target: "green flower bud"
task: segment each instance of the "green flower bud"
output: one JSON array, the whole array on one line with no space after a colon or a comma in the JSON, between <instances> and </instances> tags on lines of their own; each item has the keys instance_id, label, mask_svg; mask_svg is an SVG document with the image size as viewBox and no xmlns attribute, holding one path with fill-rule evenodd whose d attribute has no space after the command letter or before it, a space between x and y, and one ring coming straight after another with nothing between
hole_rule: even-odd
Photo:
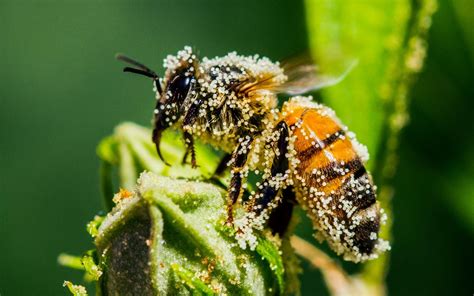
<instances>
[{"instance_id":1,"label":"green flower bud","mask_svg":"<svg viewBox=\"0 0 474 296\"><path fill-rule=\"evenodd\" d=\"M136 188L131 194L120 192L114 198L118 203L102 222L97 230L95 240L100 268L102 272L99 286L102 294L107 295L277 295L284 293L284 267L279 249L280 241L270 239L260 233L258 248L254 251L242 250L235 240L233 230L225 226L225 192L214 186L204 183L176 180L146 172L141 174Z\"/></svg>"}]
</instances>

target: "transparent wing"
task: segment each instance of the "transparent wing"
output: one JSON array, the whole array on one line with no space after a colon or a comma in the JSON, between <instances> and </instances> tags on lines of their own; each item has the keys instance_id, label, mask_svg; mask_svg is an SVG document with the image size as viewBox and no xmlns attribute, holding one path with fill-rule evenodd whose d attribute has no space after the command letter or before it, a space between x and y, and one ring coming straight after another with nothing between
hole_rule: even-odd
<instances>
[{"instance_id":1,"label":"transparent wing","mask_svg":"<svg viewBox=\"0 0 474 296\"><path fill-rule=\"evenodd\" d=\"M331 64L331 69L323 70L317 65L309 59L305 58L296 58L282 63L285 75L287 75L288 79L285 83L276 87L275 92L284 93L291 95L297 95L317 90L337 84L343 80L352 70L358 63L358 60L354 59L347 59L343 61L338 61Z\"/></svg>"}]
</instances>

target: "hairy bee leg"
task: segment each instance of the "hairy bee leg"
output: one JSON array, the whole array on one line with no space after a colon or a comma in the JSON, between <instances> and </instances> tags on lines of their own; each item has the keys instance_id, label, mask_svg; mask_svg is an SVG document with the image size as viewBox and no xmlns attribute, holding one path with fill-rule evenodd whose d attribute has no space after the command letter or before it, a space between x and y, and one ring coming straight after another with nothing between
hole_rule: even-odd
<instances>
[{"instance_id":1,"label":"hairy bee leg","mask_svg":"<svg viewBox=\"0 0 474 296\"><path fill-rule=\"evenodd\" d=\"M181 164L184 165L186 164L186 161L188 157L190 149L189 150L189 146L186 142L186 136L183 135L183 138L185 142L185 152L182 159Z\"/></svg>"},{"instance_id":2,"label":"hairy bee leg","mask_svg":"<svg viewBox=\"0 0 474 296\"><path fill-rule=\"evenodd\" d=\"M193 168L197 167L195 152L194 145L194 141L193 137L189 131L196 120L198 116L200 109L202 105L202 100L199 99L192 102L185 115L183 120L182 127L183 132L184 130L183 136L185 141L186 147L186 151L182 161L183 165L184 164L189 153L191 153L191 164Z\"/></svg>"},{"instance_id":3,"label":"hairy bee leg","mask_svg":"<svg viewBox=\"0 0 474 296\"><path fill-rule=\"evenodd\" d=\"M190 153L191 157L191 164L192 168L197 168L196 157L195 152L194 141L193 137L189 132L185 131L183 134L184 139L186 147L186 151L184 156L183 159L183 164L186 160L186 158L189 153Z\"/></svg>"},{"instance_id":4,"label":"hairy bee leg","mask_svg":"<svg viewBox=\"0 0 474 296\"><path fill-rule=\"evenodd\" d=\"M213 174L210 178L209 181L214 182L212 183L217 184L222 187L227 189L227 187L219 178L223 173L228 166L228 162L231 160L232 156L232 154L226 153L222 158L219 163Z\"/></svg>"},{"instance_id":5,"label":"hairy bee leg","mask_svg":"<svg viewBox=\"0 0 474 296\"><path fill-rule=\"evenodd\" d=\"M214 172L213 177L219 176L224 172L228 165L227 165L230 160L231 160L232 156L232 154L226 153L222 158L219 163L215 171Z\"/></svg>"},{"instance_id":6,"label":"hairy bee leg","mask_svg":"<svg viewBox=\"0 0 474 296\"><path fill-rule=\"evenodd\" d=\"M189 150L186 145L185 155L184 153L181 163L183 166L186 162L186 160L189 154Z\"/></svg>"},{"instance_id":7,"label":"hairy bee leg","mask_svg":"<svg viewBox=\"0 0 474 296\"><path fill-rule=\"evenodd\" d=\"M277 208L272 211L268 220L268 225L271 230L273 234L279 234L280 238L285 234L288 228L292 215L294 206L296 203L296 199L293 186L289 186L284 189L281 194L282 198L281 204Z\"/></svg>"},{"instance_id":8,"label":"hairy bee leg","mask_svg":"<svg viewBox=\"0 0 474 296\"><path fill-rule=\"evenodd\" d=\"M227 211L228 215L227 219L227 223L229 226L233 225L233 206L237 201L241 194L242 190L243 178L241 172L247 160L248 155L250 151L250 146L253 140L245 140L240 143L234 151L232 155L231 174L231 180L230 185L228 190Z\"/></svg>"},{"instance_id":9,"label":"hairy bee leg","mask_svg":"<svg viewBox=\"0 0 474 296\"><path fill-rule=\"evenodd\" d=\"M285 184L281 184L289 168L289 164L287 155L289 140L289 129L287 125L284 121L280 121L275 128L279 133L278 139L276 144L278 151L274 157L271 169L271 176L262 182L262 186L256 195L256 199L252 200L249 205L248 210L254 213L258 216L265 210L270 211L278 206L276 199L281 191L284 188Z\"/></svg>"}]
</instances>

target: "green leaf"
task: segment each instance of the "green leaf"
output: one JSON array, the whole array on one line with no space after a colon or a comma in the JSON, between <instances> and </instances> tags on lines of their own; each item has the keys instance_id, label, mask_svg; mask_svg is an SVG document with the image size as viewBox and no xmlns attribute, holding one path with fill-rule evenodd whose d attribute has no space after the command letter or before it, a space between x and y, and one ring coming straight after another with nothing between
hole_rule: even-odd
<instances>
[{"instance_id":1,"label":"green leaf","mask_svg":"<svg viewBox=\"0 0 474 296\"><path fill-rule=\"evenodd\" d=\"M471 58L471 63L474 63L474 28L472 24L472 21L474 17L474 13L473 4L471 0L457 0L455 1L451 1L450 5L452 5L457 16L457 20L459 24L461 30L464 36L465 41L467 45L467 49L469 50Z\"/></svg>"},{"instance_id":2,"label":"green leaf","mask_svg":"<svg viewBox=\"0 0 474 296\"><path fill-rule=\"evenodd\" d=\"M271 270L273 271L276 276L278 282L279 290L281 291L285 291L285 271L280 249L273 243L266 238L259 238L258 244L256 248L257 253L262 256L265 260L267 260L270 265Z\"/></svg>"},{"instance_id":3,"label":"green leaf","mask_svg":"<svg viewBox=\"0 0 474 296\"><path fill-rule=\"evenodd\" d=\"M390 183L396 169L398 140L401 129L405 126L409 119L408 110L408 93L415 76L422 68L426 50L425 38L431 23L431 17L436 9L436 0L362 1L327 0L306 0L309 38L312 53L323 69L330 69L347 59L358 59L358 66L338 85L325 89L322 93L323 101L334 108L339 117L350 129L356 133L359 141L367 146L371 157L368 166L379 188L378 199L390 219L381 231L381 238L390 239L391 215L390 199L394 193ZM383 293L383 286L389 255L383 254L379 259L366 263L362 277L369 283L374 283L376 293Z\"/></svg>"},{"instance_id":4,"label":"green leaf","mask_svg":"<svg viewBox=\"0 0 474 296\"><path fill-rule=\"evenodd\" d=\"M93 220L88 223L86 227L88 232L93 238L97 236L98 232L98 229L102 222L103 222L104 218L103 216L96 215Z\"/></svg>"},{"instance_id":5,"label":"green leaf","mask_svg":"<svg viewBox=\"0 0 474 296\"><path fill-rule=\"evenodd\" d=\"M323 93L323 100L334 108L339 116L358 136L359 140L367 145L372 156L377 150L384 118L384 103L389 100L390 85L389 68L394 62L398 64L400 57L400 49L402 45L408 20L410 16L410 1L405 0L397 1L357 1L307 0L308 26L311 46L313 53L323 69L330 69L333 63L349 58L359 59L358 66L338 85L326 89Z\"/></svg>"},{"instance_id":6,"label":"green leaf","mask_svg":"<svg viewBox=\"0 0 474 296\"><path fill-rule=\"evenodd\" d=\"M193 295L215 295L216 293L206 285L203 281L199 279L190 271L182 267L177 264L171 264L171 267L174 273L179 276L179 277L191 290Z\"/></svg>"},{"instance_id":7,"label":"green leaf","mask_svg":"<svg viewBox=\"0 0 474 296\"><path fill-rule=\"evenodd\" d=\"M65 281L63 285L64 287L65 285L74 296L86 296L88 295L86 290L85 287L84 287L80 285L75 285L68 281Z\"/></svg>"},{"instance_id":8,"label":"green leaf","mask_svg":"<svg viewBox=\"0 0 474 296\"><path fill-rule=\"evenodd\" d=\"M378 159L385 142L384 136L389 124L404 125L408 118L406 111L406 86L411 80L404 77L407 73L418 72L422 66L424 55L424 44L419 35L424 34L430 23L430 18L436 6L435 0L418 0L382 1L306 0L309 37L312 53L323 69L332 69L348 59L358 59L358 65L340 84L323 90L323 100L336 110L337 114L348 127L357 134L358 140L368 146L371 157L368 168L374 168L374 161ZM420 13L423 19L417 20Z\"/></svg>"}]
</instances>

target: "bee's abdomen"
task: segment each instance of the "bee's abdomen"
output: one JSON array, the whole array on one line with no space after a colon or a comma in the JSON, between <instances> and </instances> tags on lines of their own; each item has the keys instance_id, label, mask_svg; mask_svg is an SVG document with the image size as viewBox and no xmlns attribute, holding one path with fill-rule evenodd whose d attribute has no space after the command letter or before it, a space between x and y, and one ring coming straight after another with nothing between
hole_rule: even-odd
<instances>
[{"instance_id":1,"label":"bee's abdomen","mask_svg":"<svg viewBox=\"0 0 474 296\"><path fill-rule=\"evenodd\" d=\"M297 198L299 202L307 211L319 236L327 240L332 248L339 254L344 254L348 260L359 261L369 258L373 252L377 242L380 220L380 211L376 202L375 190L371 179L345 130L340 125L325 109L314 109L303 108L295 110L285 119L291 128L296 161L294 168L294 175L296 186L298 190Z\"/></svg>"}]
</instances>

